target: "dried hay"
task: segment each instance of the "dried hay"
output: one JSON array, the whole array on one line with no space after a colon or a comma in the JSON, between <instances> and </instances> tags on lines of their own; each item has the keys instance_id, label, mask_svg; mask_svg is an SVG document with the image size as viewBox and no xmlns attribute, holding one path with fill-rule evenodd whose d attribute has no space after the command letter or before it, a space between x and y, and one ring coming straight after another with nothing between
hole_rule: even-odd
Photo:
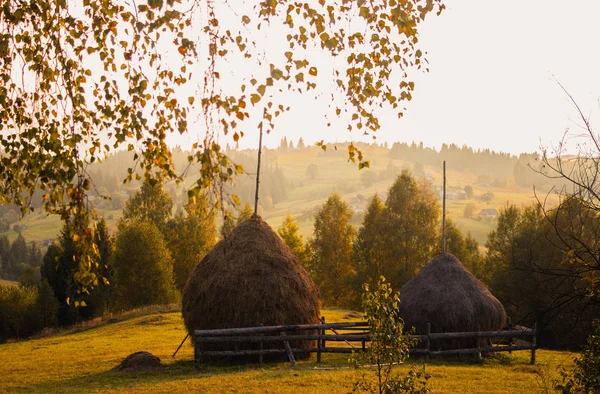
<instances>
[{"instance_id":1,"label":"dried hay","mask_svg":"<svg viewBox=\"0 0 600 394\"><path fill-rule=\"evenodd\" d=\"M159 369L163 367L159 358L155 356L148 352L143 351L139 351L131 354L124 359L123 359L121 363L112 370L115 371L121 371L125 372L130 371L151 371Z\"/></svg>"},{"instance_id":2,"label":"dried hay","mask_svg":"<svg viewBox=\"0 0 600 394\"><path fill-rule=\"evenodd\" d=\"M217 243L192 272L183 291L182 312L186 327L192 336L194 329L234 328L277 325L318 323L320 314L319 290L291 250L269 226L257 215L237 226L229 236ZM237 350L256 349L258 344L205 344L203 350ZM290 344L292 348L306 348L315 347L315 341L299 341ZM283 345L279 343L265 343L264 348L278 348ZM287 355L283 354L275 359L285 360Z\"/></svg>"},{"instance_id":3,"label":"dried hay","mask_svg":"<svg viewBox=\"0 0 600 394\"><path fill-rule=\"evenodd\" d=\"M431 332L467 332L500 330L506 326L506 314L503 306L489 291L484 284L470 273L455 256L449 253L442 253L433 258L419 273L405 284L400 291L400 298L399 313L407 328L414 327L418 333L424 333L427 322L431 324ZM451 345L437 345L441 348L471 347L477 345L471 341L462 341Z\"/></svg>"}]
</instances>

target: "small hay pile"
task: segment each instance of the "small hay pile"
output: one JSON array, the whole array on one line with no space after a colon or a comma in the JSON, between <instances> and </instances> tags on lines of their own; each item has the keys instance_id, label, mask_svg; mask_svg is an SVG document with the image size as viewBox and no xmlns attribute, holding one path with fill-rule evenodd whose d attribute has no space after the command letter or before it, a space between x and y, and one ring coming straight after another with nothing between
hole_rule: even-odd
<instances>
[{"instance_id":1,"label":"small hay pile","mask_svg":"<svg viewBox=\"0 0 600 394\"><path fill-rule=\"evenodd\" d=\"M418 333L424 333L427 322L431 324L431 332L461 332L488 331L500 330L506 326L506 314L503 306L489 291L484 284L470 273L455 256L449 253L442 253L433 258L419 273L405 284L400 291L399 315L404 321L406 328L415 327ZM475 346L476 342L468 341L456 342L452 344L438 345L442 348L456 348L456 346Z\"/></svg>"},{"instance_id":2,"label":"small hay pile","mask_svg":"<svg viewBox=\"0 0 600 394\"><path fill-rule=\"evenodd\" d=\"M320 309L319 290L291 250L269 226L257 215L237 226L229 236L217 243L192 272L183 291L182 310L185 325L192 336L195 329L213 329L295 324L319 323ZM257 349L258 344L209 344L205 345L204 350L237 350ZM290 343L293 348L308 348L317 346L314 341ZM280 343L265 343L263 348L282 347ZM284 354L274 359L284 360L288 357Z\"/></svg>"},{"instance_id":3,"label":"small hay pile","mask_svg":"<svg viewBox=\"0 0 600 394\"><path fill-rule=\"evenodd\" d=\"M131 371L151 371L159 369L163 367L159 358L155 356L148 352L143 351L139 351L131 354L124 359L123 359L121 363L112 370L115 371L120 371L124 372Z\"/></svg>"}]
</instances>

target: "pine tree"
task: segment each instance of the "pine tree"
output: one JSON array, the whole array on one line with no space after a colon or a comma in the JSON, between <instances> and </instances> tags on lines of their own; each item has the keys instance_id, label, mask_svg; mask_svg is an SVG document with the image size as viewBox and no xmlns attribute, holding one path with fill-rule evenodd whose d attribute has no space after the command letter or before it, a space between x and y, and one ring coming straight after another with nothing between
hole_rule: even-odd
<instances>
[{"instance_id":1,"label":"pine tree","mask_svg":"<svg viewBox=\"0 0 600 394\"><path fill-rule=\"evenodd\" d=\"M18 279L21 274L22 274L24 266L28 261L28 251L27 244L21 232L19 232L18 236L15 240L11 245L10 250L10 255L7 266L8 270L9 278L14 279Z\"/></svg>"}]
</instances>

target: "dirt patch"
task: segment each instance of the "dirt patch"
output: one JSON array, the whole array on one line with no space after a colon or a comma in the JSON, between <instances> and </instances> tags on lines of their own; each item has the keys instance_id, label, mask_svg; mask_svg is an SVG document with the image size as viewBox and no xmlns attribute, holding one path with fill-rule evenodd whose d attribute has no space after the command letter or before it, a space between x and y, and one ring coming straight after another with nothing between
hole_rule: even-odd
<instances>
[{"instance_id":1,"label":"dirt patch","mask_svg":"<svg viewBox=\"0 0 600 394\"><path fill-rule=\"evenodd\" d=\"M360 312L358 312L352 311L354 312L350 312L343 317L345 319L360 319L364 318L364 314Z\"/></svg>"},{"instance_id":2,"label":"dirt patch","mask_svg":"<svg viewBox=\"0 0 600 394\"><path fill-rule=\"evenodd\" d=\"M137 325L163 325L168 324L168 322L166 318L161 315L150 317L144 319L137 323Z\"/></svg>"},{"instance_id":3,"label":"dirt patch","mask_svg":"<svg viewBox=\"0 0 600 394\"><path fill-rule=\"evenodd\" d=\"M141 351L139 352L133 353L128 356L117 366L112 371L150 371L159 369L163 368L160 359L149 352Z\"/></svg>"}]
</instances>

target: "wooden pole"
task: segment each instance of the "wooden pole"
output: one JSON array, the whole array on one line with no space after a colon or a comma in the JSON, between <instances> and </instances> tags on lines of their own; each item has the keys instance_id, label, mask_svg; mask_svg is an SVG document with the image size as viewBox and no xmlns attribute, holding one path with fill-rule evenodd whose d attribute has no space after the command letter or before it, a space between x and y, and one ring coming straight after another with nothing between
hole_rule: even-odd
<instances>
[{"instance_id":1,"label":"wooden pole","mask_svg":"<svg viewBox=\"0 0 600 394\"><path fill-rule=\"evenodd\" d=\"M263 355L262 350L263 352L264 346L263 348L263 344L262 340L259 344L259 349L261 352L259 355L259 363L262 367L263 363Z\"/></svg>"},{"instance_id":2,"label":"wooden pole","mask_svg":"<svg viewBox=\"0 0 600 394\"><path fill-rule=\"evenodd\" d=\"M537 323L536 321L533 325L532 347L531 352L531 364L535 364L536 360L536 356L537 338Z\"/></svg>"},{"instance_id":3,"label":"wooden pole","mask_svg":"<svg viewBox=\"0 0 600 394\"><path fill-rule=\"evenodd\" d=\"M512 330L512 324L511 317L508 317L508 329L509 331ZM508 344L509 348L511 347L513 343L512 338L510 335L508 338ZM512 350L509 350L509 354L512 354Z\"/></svg>"},{"instance_id":4,"label":"wooden pole","mask_svg":"<svg viewBox=\"0 0 600 394\"><path fill-rule=\"evenodd\" d=\"M320 363L321 361L321 339L317 339L317 362ZM317 332L318 335L323 335L324 331L318 329Z\"/></svg>"},{"instance_id":5,"label":"wooden pole","mask_svg":"<svg viewBox=\"0 0 600 394\"><path fill-rule=\"evenodd\" d=\"M296 366L296 362L294 357L293 352L288 341L284 341L284 345L287 353L288 358L292 366L292 367ZM285 332L281 332L280 334L281 336L285 336Z\"/></svg>"},{"instance_id":6,"label":"wooden pole","mask_svg":"<svg viewBox=\"0 0 600 394\"><path fill-rule=\"evenodd\" d=\"M426 336L425 343L426 345L425 362L429 362L430 360L430 337L431 325L432 324L428 323L426 325Z\"/></svg>"},{"instance_id":7,"label":"wooden pole","mask_svg":"<svg viewBox=\"0 0 600 394\"><path fill-rule=\"evenodd\" d=\"M442 227L442 253L446 253L446 161L443 161L443 204Z\"/></svg>"},{"instance_id":8,"label":"wooden pole","mask_svg":"<svg viewBox=\"0 0 600 394\"><path fill-rule=\"evenodd\" d=\"M258 205L259 197L259 184L261 159L262 149L263 124L264 120L260 124L259 142L258 153L257 167L256 182L255 198L254 215L255 217L257 214Z\"/></svg>"},{"instance_id":9,"label":"wooden pole","mask_svg":"<svg viewBox=\"0 0 600 394\"><path fill-rule=\"evenodd\" d=\"M189 333L188 333L183 340L172 356L172 358L174 358L180 349L183 345L186 340L189 336Z\"/></svg>"},{"instance_id":10,"label":"wooden pole","mask_svg":"<svg viewBox=\"0 0 600 394\"><path fill-rule=\"evenodd\" d=\"M326 341L324 337L322 340L321 348L324 349L326 346ZM326 317L322 316L321 319L322 324L325 324L325 318ZM325 328L323 328L321 334L324 335L325 335Z\"/></svg>"}]
</instances>

